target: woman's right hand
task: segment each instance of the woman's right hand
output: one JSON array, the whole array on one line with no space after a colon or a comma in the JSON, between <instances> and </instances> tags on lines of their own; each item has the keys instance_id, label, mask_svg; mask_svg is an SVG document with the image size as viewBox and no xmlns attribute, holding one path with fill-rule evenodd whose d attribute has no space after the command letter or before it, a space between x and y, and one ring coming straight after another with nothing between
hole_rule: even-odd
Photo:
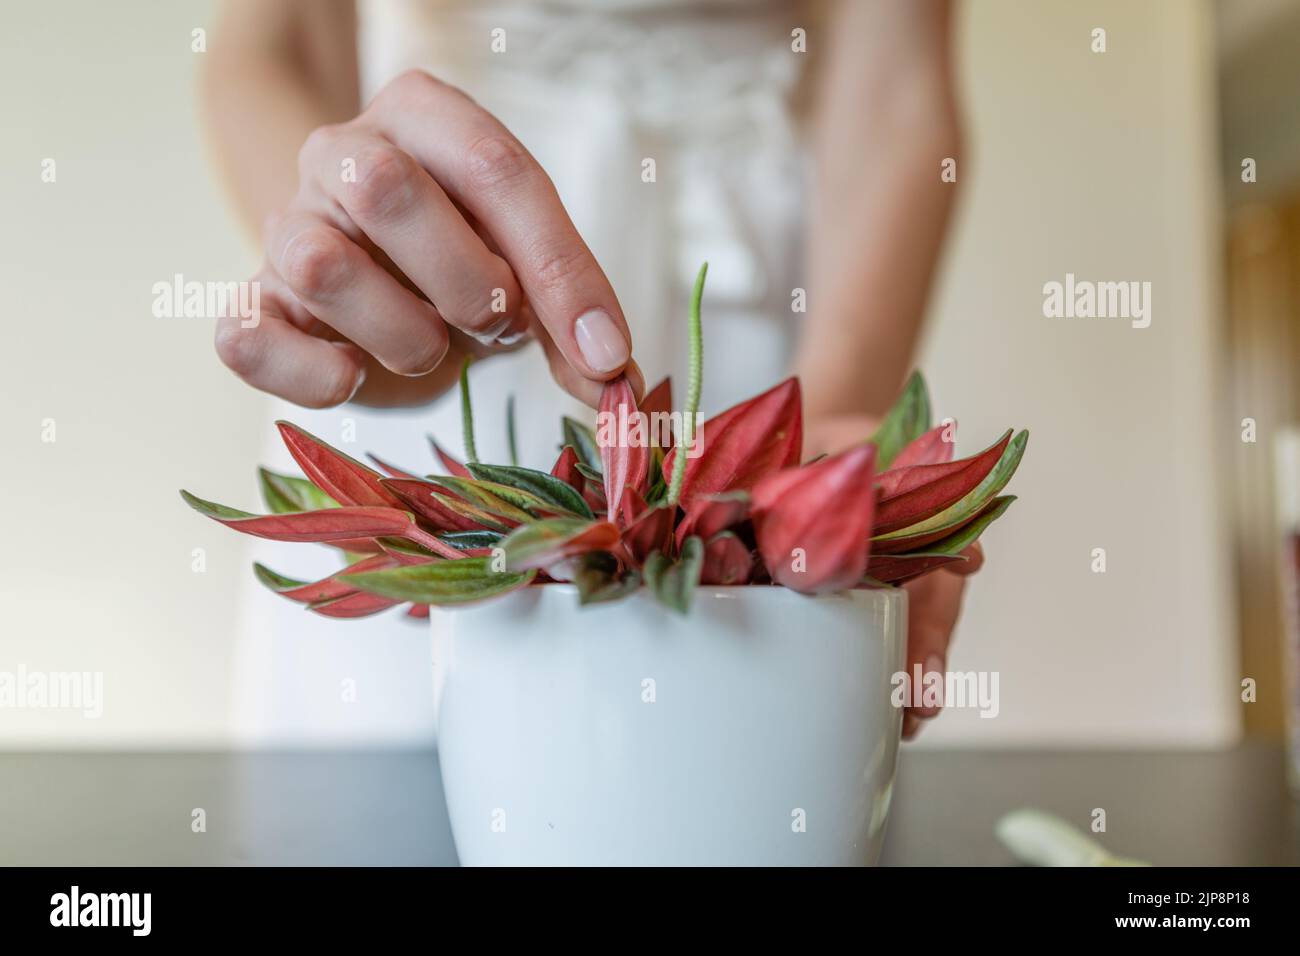
<instances>
[{"instance_id":1,"label":"woman's right hand","mask_svg":"<svg viewBox=\"0 0 1300 956\"><path fill-rule=\"evenodd\" d=\"M411 71L390 82L355 120L314 130L299 152L299 192L286 208L267 220L258 320L224 317L217 326L216 349L223 362L250 385L307 407L328 407L352 399L375 405L415 404L435 397L455 381L461 357L514 348L530 333L540 340L556 381L575 397L596 406L602 383L626 371L638 393L645 385L630 358L630 333L611 285L568 216L549 177L516 137L465 94L423 72Z\"/></svg>"}]
</instances>

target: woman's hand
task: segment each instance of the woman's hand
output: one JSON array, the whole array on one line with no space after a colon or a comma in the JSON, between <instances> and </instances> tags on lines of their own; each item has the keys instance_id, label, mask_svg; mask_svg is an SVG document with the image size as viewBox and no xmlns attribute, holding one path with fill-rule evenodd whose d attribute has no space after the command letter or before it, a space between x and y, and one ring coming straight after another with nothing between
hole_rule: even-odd
<instances>
[{"instance_id":1,"label":"woman's hand","mask_svg":"<svg viewBox=\"0 0 1300 956\"><path fill-rule=\"evenodd\" d=\"M908 644L906 672L911 679L918 664L924 674L936 671L942 675L945 670L949 645L959 616L968 576L978 571L984 562L980 545L974 544L962 552L968 561L954 563L902 586L908 593ZM868 416L856 415L837 415L812 418L805 423L805 459L822 453L833 454L863 441L874 432L878 420ZM926 721L938 715L940 707L908 707L904 713L902 733L904 739L913 739Z\"/></svg>"},{"instance_id":2,"label":"woman's hand","mask_svg":"<svg viewBox=\"0 0 1300 956\"><path fill-rule=\"evenodd\" d=\"M638 392L644 385L630 357L630 333L608 280L574 227L545 171L509 131L463 92L415 70L392 81L353 121L316 128L299 151L299 191L286 208L268 218L265 233L266 262L258 275L261 308L257 323L234 316L219 321L215 347L223 362L252 386L308 407L328 407L354 398L367 404L396 405L428 401L454 383L462 356L514 348L530 333L540 340L556 381L577 398L596 406L602 382L627 370Z\"/></svg>"}]
</instances>

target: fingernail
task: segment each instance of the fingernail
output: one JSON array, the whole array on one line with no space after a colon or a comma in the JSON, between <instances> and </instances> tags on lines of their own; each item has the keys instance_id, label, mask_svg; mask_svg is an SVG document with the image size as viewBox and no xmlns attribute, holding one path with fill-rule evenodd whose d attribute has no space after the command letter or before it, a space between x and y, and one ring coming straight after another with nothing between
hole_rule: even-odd
<instances>
[{"instance_id":1,"label":"fingernail","mask_svg":"<svg viewBox=\"0 0 1300 956\"><path fill-rule=\"evenodd\" d=\"M527 336L530 330L529 322L526 316L521 313L505 328L499 332L495 339L495 345L506 347L516 344Z\"/></svg>"},{"instance_id":2,"label":"fingernail","mask_svg":"<svg viewBox=\"0 0 1300 956\"><path fill-rule=\"evenodd\" d=\"M513 321L510 316L503 316L492 325L476 332L469 332L470 337L483 345L492 345L497 341L499 336L509 329Z\"/></svg>"},{"instance_id":3,"label":"fingernail","mask_svg":"<svg viewBox=\"0 0 1300 956\"><path fill-rule=\"evenodd\" d=\"M575 337L584 359L595 372L604 373L618 369L626 364L630 356L627 342L608 314L602 310L596 309L583 314L575 323Z\"/></svg>"}]
</instances>

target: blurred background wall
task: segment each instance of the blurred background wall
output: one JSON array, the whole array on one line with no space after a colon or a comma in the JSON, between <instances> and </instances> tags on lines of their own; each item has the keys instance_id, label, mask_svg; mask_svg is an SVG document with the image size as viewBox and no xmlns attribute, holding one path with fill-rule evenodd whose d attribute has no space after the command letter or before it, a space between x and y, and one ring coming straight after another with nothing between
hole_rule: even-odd
<instances>
[{"instance_id":1,"label":"blurred background wall","mask_svg":"<svg viewBox=\"0 0 1300 956\"><path fill-rule=\"evenodd\" d=\"M1219 126L1215 35L1229 28L1246 45L1292 13L1295 5L1258 1L1257 21L1220 29L1210 2L972 2L961 11L960 54L969 141L960 170L964 194L922 358L942 415L958 414L967 449L1014 424L1031 428L1030 452L1016 481L1017 513L989 534L990 565L973 589L950 667L1001 672L1001 714L948 713L921 737L925 745L1219 745L1237 737L1242 667L1234 585L1242 520L1234 503L1242 416L1225 363L1223 182L1230 173ZM0 18L0 83L7 148L0 152L0 281L8 310L1 417L5 454L0 489L7 511L0 560L0 669L103 671L107 707L99 721L56 710L0 710L0 747L207 746L231 740L233 594L248 565L242 542L181 507L177 487L249 488L267 427L265 403L216 363L206 321L153 318L151 285L174 275L223 280L250 275L256 255L241 242L205 160L193 97L192 29L212 26L209 2L109 4L59 0L6 7ZM1152 326L1136 330L1120 319L1045 319L1042 286L1069 273L1088 280L1152 282ZM1258 638L1257 667L1275 667L1276 630ZM1090 52L1095 27L1107 30L1107 52ZM57 160L55 183L40 181L44 158ZM1106 573L1094 572L1095 548L1106 549Z\"/></svg>"}]
</instances>

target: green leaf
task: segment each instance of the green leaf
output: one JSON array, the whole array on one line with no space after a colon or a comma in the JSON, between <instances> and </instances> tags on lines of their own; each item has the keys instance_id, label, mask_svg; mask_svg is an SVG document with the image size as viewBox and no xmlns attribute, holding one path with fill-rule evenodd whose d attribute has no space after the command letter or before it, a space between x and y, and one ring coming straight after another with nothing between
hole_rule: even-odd
<instances>
[{"instance_id":1,"label":"green leaf","mask_svg":"<svg viewBox=\"0 0 1300 956\"><path fill-rule=\"evenodd\" d=\"M564 517L547 519L520 526L510 533L500 544L505 553L507 567L514 570L536 567L545 567L568 558L590 551L607 550L615 546L619 539L619 530L609 522Z\"/></svg>"},{"instance_id":2,"label":"green leaf","mask_svg":"<svg viewBox=\"0 0 1300 956\"><path fill-rule=\"evenodd\" d=\"M594 470L599 481L601 465L600 449L593 429L586 425L566 416L562 418L563 444L572 446L577 454L580 464Z\"/></svg>"},{"instance_id":3,"label":"green leaf","mask_svg":"<svg viewBox=\"0 0 1300 956\"><path fill-rule=\"evenodd\" d=\"M256 515L214 502L202 499L182 489L180 493L184 501L192 508L205 516L219 520L238 520L257 517Z\"/></svg>"},{"instance_id":4,"label":"green leaf","mask_svg":"<svg viewBox=\"0 0 1300 956\"><path fill-rule=\"evenodd\" d=\"M922 535L952 527L957 527L981 511L1007 484L1019 466L1027 445L1029 431L1025 430L1014 436L995 466L973 490L954 504L919 523L878 536L876 540L891 540Z\"/></svg>"},{"instance_id":5,"label":"green leaf","mask_svg":"<svg viewBox=\"0 0 1300 956\"><path fill-rule=\"evenodd\" d=\"M467 466L474 478L525 492L534 499L552 505L552 510L556 509L578 516L590 519L594 516L590 508L580 494L567 483L544 472L516 466L502 466L473 463ZM526 507L521 501L513 501L521 507Z\"/></svg>"},{"instance_id":6,"label":"green leaf","mask_svg":"<svg viewBox=\"0 0 1300 956\"><path fill-rule=\"evenodd\" d=\"M265 468L259 468L259 479L263 498L269 512L277 514L292 512L317 510L339 506L338 502L309 481L299 477L277 474Z\"/></svg>"},{"instance_id":7,"label":"green leaf","mask_svg":"<svg viewBox=\"0 0 1300 956\"><path fill-rule=\"evenodd\" d=\"M576 470L584 477L594 482L603 483L603 473L598 469L589 466L580 461L575 464Z\"/></svg>"},{"instance_id":8,"label":"green leaf","mask_svg":"<svg viewBox=\"0 0 1300 956\"><path fill-rule=\"evenodd\" d=\"M427 480L449 490L484 511L518 522L525 523L533 520L537 515L526 506L529 501L534 505L545 505L541 500L504 485L473 479L429 475Z\"/></svg>"},{"instance_id":9,"label":"green leaf","mask_svg":"<svg viewBox=\"0 0 1300 956\"><path fill-rule=\"evenodd\" d=\"M877 471L885 470L903 448L930 428L931 413L928 389L919 370L914 372L907 382L901 395L887 414L869 441L877 446Z\"/></svg>"},{"instance_id":10,"label":"green leaf","mask_svg":"<svg viewBox=\"0 0 1300 956\"><path fill-rule=\"evenodd\" d=\"M282 575L259 563L255 562L253 566L256 578L264 585L273 591L279 592L304 586L309 582L293 579Z\"/></svg>"},{"instance_id":11,"label":"green leaf","mask_svg":"<svg viewBox=\"0 0 1300 956\"><path fill-rule=\"evenodd\" d=\"M449 532L438 535L441 540L460 550L469 550L496 547L506 536L501 532L486 530L479 531L467 531Z\"/></svg>"},{"instance_id":12,"label":"green leaf","mask_svg":"<svg viewBox=\"0 0 1300 956\"><path fill-rule=\"evenodd\" d=\"M394 600L443 606L467 603L493 597L526 585L532 581L537 572L531 570L523 573L492 570L490 557L439 561L378 571L341 575L342 579L369 593Z\"/></svg>"},{"instance_id":13,"label":"green leaf","mask_svg":"<svg viewBox=\"0 0 1300 956\"><path fill-rule=\"evenodd\" d=\"M619 577L619 561L609 552L590 552L577 559L573 582L578 589L580 605L584 605L616 601L630 594L641 586L641 576L635 571L628 571Z\"/></svg>"},{"instance_id":14,"label":"green leaf","mask_svg":"<svg viewBox=\"0 0 1300 956\"><path fill-rule=\"evenodd\" d=\"M703 563L704 547L702 539L697 536L689 536L684 543L678 560L672 561L659 552L652 553L646 560L643 570L646 583L659 601L671 609L683 614L689 613L694 593L698 584Z\"/></svg>"},{"instance_id":15,"label":"green leaf","mask_svg":"<svg viewBox=\"0 0 1300 956\"><path fill-rule=\"evenodd\" d=\"M1012 502L1016 500L1016 496L1004 496L995 499L991 508L983 515L960 529L952 535L925 547L925 553L950 555L958 553L975 542L987 527L1004 514ZM901 556L911 556L911 552Z\"/></svg>"}]
</instances>

